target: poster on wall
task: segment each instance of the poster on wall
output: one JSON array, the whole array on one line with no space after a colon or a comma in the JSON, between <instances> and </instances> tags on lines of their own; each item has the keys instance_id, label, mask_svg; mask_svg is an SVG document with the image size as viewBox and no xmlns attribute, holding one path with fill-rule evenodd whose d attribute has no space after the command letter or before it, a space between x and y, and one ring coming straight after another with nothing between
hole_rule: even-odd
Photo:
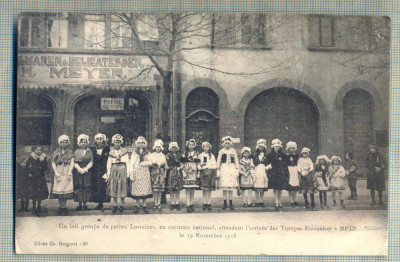
<instances>
[{"instance_id":1,"label":"poster on wall","mask_svg":"<svg viewBox=\"0 0 400 262\"><path fill-rule=\"evenodd\" d=\"M23 149L16 153L15 248L17 254L169 254L236 255L340 255L383 256L388 252L388 189L390 58L391 20L387 17L265 13L129 13L23 12L18 15L18 43L16 79L16 147Z\"/></svg>"}]
</instances>

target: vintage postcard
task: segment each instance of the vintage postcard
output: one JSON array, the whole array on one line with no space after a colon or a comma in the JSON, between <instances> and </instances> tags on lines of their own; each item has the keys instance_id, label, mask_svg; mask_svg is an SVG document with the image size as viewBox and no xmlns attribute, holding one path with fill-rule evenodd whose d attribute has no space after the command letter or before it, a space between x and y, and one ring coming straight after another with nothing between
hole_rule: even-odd
<instances>
[{"instance_id":1,"label":"vintage postcard","mask_svg":"<svg viewBox=\"0 0 400 262\"><path fill-rule=\"evenodd\" d=\"M15 91L16 98L15 229L15 249L17 254L179 254L246 255L347 255L386 256L388 251L388 183L390 59L390 18L375 16L347 16L267 13L129 13L22 12L18 17L17 63Z\"/></svg>"}]
</instances>

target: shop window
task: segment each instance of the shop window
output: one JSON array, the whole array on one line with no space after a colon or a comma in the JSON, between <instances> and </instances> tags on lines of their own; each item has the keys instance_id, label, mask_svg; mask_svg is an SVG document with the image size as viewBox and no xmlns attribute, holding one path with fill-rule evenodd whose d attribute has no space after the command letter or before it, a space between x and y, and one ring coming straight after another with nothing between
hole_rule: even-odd
<instances>
[{"instance_id":1,"label":"shop window","mask_svg":"<svg viewBox=\"0 0 400 262\"><path fill-rule=\"evenodd\" d=\"M17 115L16 138L16 144L19 146L31 146L36 145L51 146L51 132L53 116L53 106L48 100L38 95L28 92L19 92L17 98Z\"/></svg>"},{"instance_id":2,"label":"shop window","mask_svg":"<svg viewBox=\"0 0 400 262\"><path fill-rule=\"evenodd\" d=\"M85 48L88 49L104 49L105 47L105 25L106 27L105 19L105 15L103 14L92 14L88 15L85 15L85 30L84 28L85 36Z\"/></svg>"},{"instance_id":3,"label":"shop window","mask_svg":"<svg viewBox=\"0 0 400 262\"><path fill-rule=\"evenodd\" d=\"M52 17L47 20L47 47L52 48L67 48L68 26L67 13L57 13L55 17Z\"/></svg>"},{"instance_id":4,"label":"shop window","mask_svg":"<svg viewBox=\"0 0 400 262\"><path fill-rule=\"evenodd\" d=\"M35 15L31 14L33 15L28 15L23 17L20 19L19 28L19 46L22 47L40 47L41 39L42 18L38 15Z\"/></svg>"},{"instance_id":5,"label":"shop window","mask_svg":"<svg viewBox=\"0 0 400 262\"><path fill-rule=\"evenodd\" d=\"M333 22L333 18L329 16L311 16L309 21L310 31L310 46L313 47L333 47L333 28L334 30Z\"/></svg>"},{"instance_id":6,"label":"shop window","mask_svg":"<svg viewBox=\"0 0 400 262\"><path fill-rule=\"evenodd\" d=\"M266 47L266 16L263 14L215 14L213 20L213 24L212 47L239 47L243 46L252 47Z\"/></svg>"}]
</instances>

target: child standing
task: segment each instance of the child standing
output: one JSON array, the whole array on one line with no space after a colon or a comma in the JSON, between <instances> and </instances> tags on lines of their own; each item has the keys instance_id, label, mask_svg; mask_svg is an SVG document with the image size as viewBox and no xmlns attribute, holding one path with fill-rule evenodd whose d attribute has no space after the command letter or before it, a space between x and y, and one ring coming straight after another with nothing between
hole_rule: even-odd
<instances>
[{"instance_id":1,"label":"child standing","mask_svg":"<svg viewBox=\"0 0 400 262\"><path fill-rule=\"evenodd\" d=\"M282 190L286 189L288 184L289 176L288 163L287 159L287 155L283 154L282 149L282 142L278 139L273 139L271 147L274 149L267 155L267 162L269 166L267 166L267 170L271 170L268 172L269 188L273 189L275 203L275 207L276 211L283 207L281 203Z\"/></svg>"},{"instance_id":2,"label":"child standing","mask_svg":"<svg viewBox=\"0 0 400 262\"><path fill-rule=\"evenodd\" d=\"M107 189L108 193L113 200L113 209L112 213L115 214L118 209L118 204L120 213L124 212L124 199L127 195L127 173L130 173L129 156L127 150L120 145L123 143L123 137L119 134L115 134L112 138L113 149L110 151L107 163L107 173L105 177L108 183L108 187Z\"/></svg>"},{"instance_id":3,"label":"child standing","mask_svg":"<svg viewBox=\"0 0 400 262\"><path fill-rule=\"evenodd\" d=\"M254 173L254 188L256 197L256 201L255 206L258 207L264 207L263 198L264 200L264 191L268 191L268 179L266 171L267 161L267 145L265 139L258 139L256 147L256 152L253 159L254 159L255 170Z\"/></svg>"},{"instance_id":4,"label":"child standing","mask_svg":"<svg viewBox=\"0 0 400 262\"><path fill-rule=\"evenodd\" d=\"M320 205L322 209L327 207L327 191L328 191L330 187L329 174L329 167L330 161L326 155L319 155L316 160L315 173L315 177L317 189L319 192Z\"/></svg>"},{"instance_id":5,"label":"child standing","mask_svg":"<svg viewBox=\"0 0 400 262\"><path fill-rule=\"evenodd\" d=\"M165 189L166 169L168 168L166 158L164 154L162 153L163 149L163 144L162 140L155 140L153 148L154 152L150 154L146 160L152 163L149 167L153 193L154 201L154 206L153 210L162 211L161 202L161 194Z\"/></svg>"},{"instance_id":6,"label":"child standing","mask_svg":"<svg viewBox=\"0 0 400 262\"><path fill-rule=\"evenodd\" d=\"M78 136L77 140L79 148L74 152L74 168L73 172L74 188L74 200L79 203L78 208L77 206L76 211L88 210L86 203L90 200L91 174L90 170L93 164L93 155L92 151L88 148L89 142L89 138L86 134L82 134Z\"/></svg>"},{"instance_id":7,"label":"child standing","mask_svg":"<svg viewBox=\"0 0 400 262\"><path fill-rule=\"evenodd\" d=\"M199 156L200 161L197 167L200 173L200 180L201 188L203 191L203 199L204 203L203 206L203 210L211 211L211 193L213 189L213 185L215 176L216 162L215 156L211 153L212 145L208 142L203 142L202 145L203 152Z\"/></svg>"},{"instance_id":8,"label":"child standing","mask_svg":"<svg viewBox=\"0 0 400 262\"><path fill-rule=\"evenodd\" d=\"M251 199L252 190L254 189L254 165L253 160L251 156L251 149L248 147L243 147L241 151L241 158L239 162L240 168L239 172L240 176L240 186L243 204L244 207L250 207L252 206ZM245 195L247 191L247 200L246 202Z\"/></svg>"},{"instance_id":9,"label":"child standing","mask_svg":"<svg viewBox=\"0 0 400 262\"><path fill-rule=\"evenodd\" d=\"M41 208L41 201L48 198L48 194L49 194L47 186L47 182L45 176L45 171L47 171L47 157L43 150L42 146L37 146L32 153L28 159L26 163L26 170L28 174L29 180L29 199L32 199L33 203L33 212L35 215L39 215Z\"/></svg>"},{"instance_id":10,"label":"child standing","mask_svg":"<svg viewBox=\"0 0 400 262\"><path fill-rule=\"evenodd\" d=\"M107 188L107 184L102 177L106 174L107 170L107 164L108 156L111 148L107 145L107 137L103 134L100 133L95 135L94 140L95 140L94 144L92 148L93 160L93 166L91 170L92 174L91 175L91 201L99 204L94 209L104 211L103 203L110 202L110 197L106 193Z\"/></svg>"},{"instance_id":11,"label":"child standing","mask_svg":"<svg viewBox=\"0 0 400 262\"><path fill-rule=\"evenodd\" d=\"M171 142L168 147L169 151L166 156L168 168L168 186L170 193L171 203L170 210L176 209L179 211L181 208L179 201L180 197L180 192L183 187L183 178L180 169L181 162L180 164L181 153L179 150L179 146L177 142Z\"/></svg>"},{"instance_id":12,"label":"child standing","mask_svg":"<svg viewBox=\"0 0 400 262\"><path fill-rule=\"evenodd\" d=\"M356 186L357 182L357 174L358 164L356 160L354 160L354 156L353 153L349 152L346 155L346 160L345 164L346 174L348 179L348 183L351 195L350 194L349 200L357 200L357 190Z\"/></svg>"},{"instance_id":13,"label":"child standing","mask_svg":"<svg viewBox=\"0 0 400 262\"><path fill-rule=\"evenodd\" d=\"M299 175L297 167L299 156L296 152L297 150L297 143L292 141L291 141L286 144L286 148L288 160L289 180L287 188L291 202L291 207L299 206L297 205L299 204L295 201L296 199L297 193L300 188L300 184Z\"/></svg>"},{"instance_id":14,"label":"child standing","mask_svg":"<svg viewBox=\"0 0 400 262\"><path fill-rule=\"evenodd\" d=\"M199 153L195 149L197 142L193 139L191 139L186 142L186 150L183 154L181 158L182 168L181 167L183 178L183 186L186 190L187 212L192 213L195 209L193 203L195 188L199 188L199 184L198 180L199 176L197 165L200 162L199 157Z\"/></svg>"},{"instance_id":15,"label":"child standing","mask_svg":"<svg viewBox=\"0 0 400 262\"><path fill-rule=\"evenodd\" d=\"M139 136L136 141L134 145L136 149L131 156L130 165L132 170L130 174L130 191L132 198L136 200L136 205L134 208L134 214L138 213L139 209L143 209L144 214L148 214L148 211L146 203L146 199L151 198L152 196L152 188L149 167L152 164L148 160L149 153L147 149L147 142L143 136Z\"/></svg>"},{"instance_id":16,"label":"child standing","mask_svg":"<svg viewBox=\"0 0 400 262\"><path fill-rule=\"evenodd\" d=\"M312 211L316 210L315 206L314 195L315 192L314 179L313 171L314 169L313 163L309 157L309 155L310 149L305 147L304 147L300 153L301 157L298 161L297 169L301 176L300 183L300 188L304 198L305 202L305 206L308 210L309 208L309 204L307 196L307 194L310 194L311 203Z\"/></svg>"},{"instance_id":17,"label":"child standing","mask_svg":"<svg viewBox=\"0 0 400 262\"><path fill-rule=\"evenodd\" d=\"M344 186L344 182L346 174L345 175L345 170L341 164L341 159L337 156L332 156L331 161L331 165L329 168L330 185L330 189L332 192L333 206L337 206L336 197L336 192L338 192L342 208L346 208L345 207L343 196L343 192L345 188Z\"/></svg>"},{"instance_id":18,"label":"child standing","mask_svg":"<svg viewBox=\"0 0 400 262\"><path fill-rule=\"evenodd\" d=\"M231 210L234 210L232 196L233 198L233 190L236 190L238 186L238 179L239 163L236 151L233 147L232 148L233 144L232 137L228 136L222 138L222 144L223 148L219 152L217 162L217 168L219 168L220 187L223 191L223 195L224 201L223 210L227 209L227 200L229 200L229 206Z\"/></svg>"},{"instance_id":19,"label":"child standing","mask_svg":"<svg viewBox=\"0 0 400 262\"><path fill-rule=\"evenodd\" d=\"M74 167L74 162L72 150L69 148L70 142L68 135L61 135L58 139L59 148L55 150L52 156L52 168L54 172L54 178L52 187L52 191L53 195L57 197L60 205L58 212L58 215L68 215L68 210L66 207L67 200L73 198L73 180L72 171Z\"/></svg>"}]
</instances>

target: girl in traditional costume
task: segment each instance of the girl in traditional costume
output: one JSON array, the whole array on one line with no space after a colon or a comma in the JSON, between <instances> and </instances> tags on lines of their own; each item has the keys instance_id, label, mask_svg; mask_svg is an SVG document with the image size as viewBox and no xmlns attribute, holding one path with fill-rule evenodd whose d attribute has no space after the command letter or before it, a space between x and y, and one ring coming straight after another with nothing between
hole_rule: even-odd
<instances>
[{"instance_id":1,"label":"girl in traditional costume","mask_svg":"<svg viewBox=\"0 0 400 262\"><path fill-rule=\"evenodd\" d=\"M148 160L149 151L147 149L147 141L143 136L139 136L135 142L135 150L132 154L130 164L132 168L132 172L130 174L130 189L131 197L136 200L136 205L134 208L134 213L138 213L139 209L143 209L143 212L147 214L148 212L146 201L147 199L152 197L152 188L149 167L152 163L146 160Z\"/></svg>"},{"instance_id":2,"label":"girl in traditional costume","mask_svg":"<svg viewBox=\"0 0 400 262\"><path fill-rule=\"evenodd\" d=\"M58 215L67 215L69 210L65 207L68 199L73 199L73 192L74 192L72 171L74 167L73 151L69 148L70 144L69 136L65 135L61 135L58 139L59 148L55 150L52 156L52 168L54 172L54 176L52 188L52 192L53 196L57 197L59 201L59 206Z\"/></svg>"},{"instance_id":3,"label":"girl in traditional costume","mask_svg":"<svg viewBox=\"0 0 400 262\"><path fill-rule=\"evenodd\" d=\"M183 179L182 174L180 168L181 164L180 159L181 161L181 152L179 151L179 147L177 142L171 142L168 147L169 151L166 155L167 162L168 168L168 186L170 194L171 203L170 210L176 209L179 211L181 208L179 201L180 197L180 193L183 187Z\"/></svg>"},{"instance_id":4,"label":"girl in traditional costume","mask_svg":"<svg viewBox=\"0 0 400 262\"><path fill-rule=\"evenodd\" d=\"M266 140L264 139L259 139L256 144L256 148L253 160L254 160L255 169L254 174L254 187L256 199L255 207L264 207L264 192L268 190L268 179L266 170L268 165L267 162L267 154L268 156Z\"/></svg>"},{"instance_id":5,"label":"girl in traditional costume","mask_svg":"<svg viewBox=\"0 0 400 262\"><path fill-rule=\"evenodd\" d=\"M77 140L79 148L74 152L74 167L73 171L74 191L74 201L80 203L76 209L76 211L88 210L87 203L90 199L91 185L91 169L93 165L93 154L89 147L89 138L86 134L82 134L78 136Z\"/></svg>"},{"instance_id":6,"label":"girl in traditional costume","mask_svg":"<svg viewBox=\"0 0 400 262\"><path fill-rule=\"evenodd\" d=\"M227 136L222 138L222 144L223 148L219 152L217 162L217 167L219 170L219 174L220 186L223 191L223 200L224 198L223 210L227 209L227 203L229 199L229 206L232 211L234 209L233 202L233 191L237 189L239 185L238 181L239 175L239 164L238 157L236 151L233 147L232 137Z\"/></svg>"},{"instance_id":7,"label":"girl in traditional costume","mask_svg":"<svg viewBox=\"0 0 400 262\"><path fill-rule=\"evenodd\" d=\"M147 159L151 164L149 167L152 184L153 195L154 199L154 210L162 211L161 202L161 193L165 190L166 170L168 168L166 158L164 154L162 153L163 149L163 142L160 140L155 140L153 148L154 152L148 155Z\"/></svg>"},{"instance_id":8,"label":"girl in traditional costume","mask_svg":"<svg viewBox=\"0 0 400 262\"><path fill-rule=\"evenodd\" d=\"M299 191L300 187L300 182L299 175L297 167L297 163L300 156L296 153L297 149L297 143L292 141L291 141L286 144L286 146L289 175L289 179L287 187L287 190L289 194L289 197L291 201L291 206L294 207L299 205L296 201L297 193Z\"/></svg>"},{"instance_id":9,"label":"girl in traditional costume","mask_svg":"<svg viewBox=\"0 0 400 262\"><path fill-rule=\"evenodd\" d=\"M123 143L123 137L119 134L115 134L112 138L113 149L110 151L107 163L107 172L105 176L108 185L107 190L108 195L113 199L113 209L112 213L115 214L118 208L121 214L124 210L124 200L127 195L128 190L127 175L130 171L130 165L129 156L127 150L120 145Z\"/></svg>"},{"instance_id":10,"label":"girl in traditional costume","mask_svg":"<svg viewBox=\"0 0 400 262\"><path fill-rule=\"evenodd\" d=\"M200 184L203 191L203 199L204 203L203 206L203 210L211 211L211 193L214 187L215 183L215 177L216 161L215 156L211 153L212 145L208 142L203 142L202 145L203 152L199 156L200 161L198 165L198 169L200 173Z\"/></svg>"},{"instance_id":11,"label":"girl in traditional costume","mask_svg":"<svg viewBox=\"0 0 400 262\"><path fill-rule=\"evenodd\" d=\"M240 186L243 204L244 207L250 207L252 206L251 199L252 191L254 188L254 168L255 168L251 154L251 149L248 147L243 147L241 151L241 158L239 162L240 168L239 172L240 176ZM246 191L247 193L247 200L246 197Z\"/></svg>"},{"instance_id":12,"label":"girl in traditional costume","mask_svg":"<svg viewBox=\"0 0 400 262\"><path fill-rule=\"evenodd\" d=\"M195 188L199 188L199 183L198 179L199 177L199 173L196 165L200 162L199 157L199 153L195 149L197 142L193 139L191 139L186 142L186 150L183 154L181 158L182 168L181 168L183 176L183 186L186 190L187 212L192 213L195 209L193 204L194 196Z\"/></svg>"}]
</instances>

